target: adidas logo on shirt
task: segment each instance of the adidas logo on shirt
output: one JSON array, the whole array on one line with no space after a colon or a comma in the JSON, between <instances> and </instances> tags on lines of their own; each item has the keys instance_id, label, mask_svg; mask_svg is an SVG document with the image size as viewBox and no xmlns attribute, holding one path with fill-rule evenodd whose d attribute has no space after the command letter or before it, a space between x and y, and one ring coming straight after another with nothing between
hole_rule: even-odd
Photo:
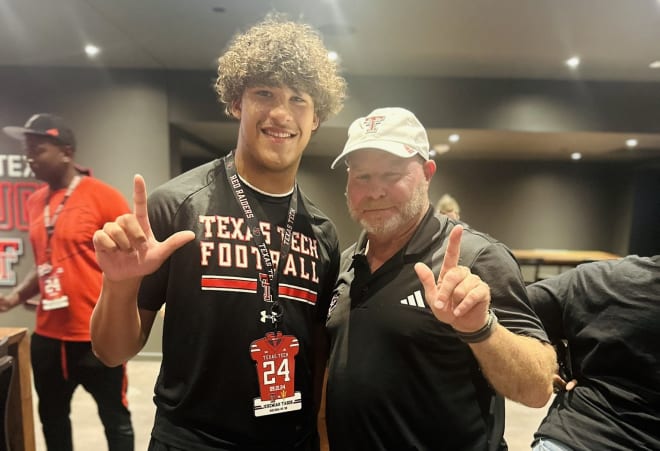
<instances>
[{"instance_id":1,"label":"adidas logo on shirt","mask_svg":"<svg viewBox=\"0 0 660 451\"><path fill-rule=\"evenodd\" d=\"M413 307L426 308L423 297L420 290L416 290L413 294L407 296L407 298L401 299L400 303L404 305L408 305Z\"/></svg>"}]
</instances>

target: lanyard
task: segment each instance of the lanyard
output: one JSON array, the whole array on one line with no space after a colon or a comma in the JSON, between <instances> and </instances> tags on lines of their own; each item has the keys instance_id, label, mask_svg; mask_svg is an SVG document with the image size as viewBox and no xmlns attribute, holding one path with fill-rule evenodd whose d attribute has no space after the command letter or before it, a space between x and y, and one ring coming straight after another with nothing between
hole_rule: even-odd
<instances>
[{"instance_id":1,"label":"lanyard","mask_svg":"<svg viewBox=\"0 0 660 451\"><path fill-rule=\"evenodd\" d=\"M241 207L248 227L252 233L252 238L259 251L264 266L267 272L266 276L271 288L270 314L276 331L278 327L278 323L282 321L283 312L278 301L278 269L284 266L290 250L293 227L297 209L297 185L295 185L290 200L288 210L286 229L281 242L280 256L277 268L275 268L268 248L264 240L259 224L242 186L236 170L233 151L226 156L225 163L227 179L232 188L236 201ZM268 296L264 296L264 301L269 302Z\"/></svg>"},{"instance_id":2,"label":"lanyard","mask_svg":"<svg viewBox=\"0 0 660 451\"><path fill-rule=\"evenodd\" d=\"M50 242L55 230L55 224L59 216L63 209L64 205L81 180L81 176L75 175L71 181L64 196L56 208L52 220L50 216L50 200L52 195L52 191L50 191L45 203L44 212L44 223L47 236L46 254L50 260L51 250Z\"/></svg>"}]
</instances>

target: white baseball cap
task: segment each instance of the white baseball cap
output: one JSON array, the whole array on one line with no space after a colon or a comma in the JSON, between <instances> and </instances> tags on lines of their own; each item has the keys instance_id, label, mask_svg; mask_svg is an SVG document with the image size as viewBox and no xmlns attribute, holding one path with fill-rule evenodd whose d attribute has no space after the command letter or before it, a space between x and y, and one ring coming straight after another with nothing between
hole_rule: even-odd
<instances>
[{"instance_id":1,"label":"white baseball cap","mask_svg":"<svg viewBox=\"0 0 660 451\"><path fill-rule=\"evenodd\" d=\"M385 151L402 158L409 158L417 154L429 161L429 143L426 130L413 113L403 108L395 107L374 109L368 116L356 119L348 129L348 139L342 152L331 164L332 169L349 154L354 151L362 149L377 149Z\"/></svg>"}]
</instances>

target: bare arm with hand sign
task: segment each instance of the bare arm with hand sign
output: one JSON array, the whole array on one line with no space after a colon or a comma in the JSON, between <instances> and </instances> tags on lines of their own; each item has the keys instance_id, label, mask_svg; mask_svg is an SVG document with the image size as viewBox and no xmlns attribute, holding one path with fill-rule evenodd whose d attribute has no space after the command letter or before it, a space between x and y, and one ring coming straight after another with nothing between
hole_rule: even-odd
<instances>
[{"instance_id":1,"label":"bare arm with hand sign","mask_svg":"<svg viewBox=\"0 0 660 451\"><path fill-rule=\"evenodd\" d=\"M148 338L156 312L137 308L137 294L143 277L156 271L173 252L195 238L193 231L179 231L162 242L158 242L153 235L148 216L146 186L144 180L139 174L134 177L133 205L133 213L120 216L114 222L106 223L103 228L94 234L93 240L99 265L104 273L102 290L91 319L91 333L94 352L106 365L115 366L123 363L139 352Z\"/></svg>"},{"instance_id":2,"label":"bare arm with hand sign","mask_svg":"<svg viewBox=\"0 0 660 451\"><path fill-rule=\"evenodd\" d=\"M460 254L460 244L463 231L462 226L456 226L450 231L449 242L437 281L429 267L423 263L419 263L415 266L415 270L424 287L427 301L437 319L452 326L456 330L464 332L471 332L480 329L487 321L490 302L490 289L478 276L471 273L469 268L458 265Z\"/></svg>"},{"instance_id":3,"label":"bare arm with hand sign","mask_svg":"<svg viewBox=\"0 0 660 451\"><path fill-rule=\"evenodd\" d=\"M510 399L532 407L543 407L552 393L552 378L555 371L555 354L551 346L533 338L516 335L489 318L491 295L489 286L467 267L458 265L460 254L460 246L463 230L462 226L458 225L452 229L448 238L449 242L437 281L430 267L422 263L415 264L415 270L424 288L426 300L438 320L453 327L459 336L480 336L479 341L468 343L487 379L497 392Z\"/></svg>"}]
</instances>

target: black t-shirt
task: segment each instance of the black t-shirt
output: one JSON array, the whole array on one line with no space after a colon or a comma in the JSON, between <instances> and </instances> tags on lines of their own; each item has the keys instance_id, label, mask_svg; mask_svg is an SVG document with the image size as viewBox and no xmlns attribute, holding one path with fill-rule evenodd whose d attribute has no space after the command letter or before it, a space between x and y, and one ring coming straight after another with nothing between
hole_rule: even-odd
<instances>
[{"instance_id":1,"label":"black t-shirt","mask_svg":"<svg viewBox=\"0 0 660 451\"><path fill-rule=\"evenodd\" d=\"M496 409L495 394L481 373L477 362L468 345L460 341L451 327L438 321L424 300L424 290L413 268L416 262L425 262L438 275L444 257L449 231L458 223L442 215L435 216L431 208L408 244L371 275L364 253L365 236L343 254L339 279L334 291L327 324L331 339L326 417L331 448L343 451L356 450L484 450L497 448L503 439L503 411L492 417L491 410ZM519 267L506 247L486 235L465 228L462 238L459 264L468 267L490 285L493 309L503 326L514 332L547 341L547 337L528 303Z\"/></svg>"},{"instance_id":2,"label":"black t-shirt","mask_svg":"<svg viewBox=\"0 0 660 451\"><path fill-rule=\"evenodd\" d=\"M264 285L259 275L266 273L257 247L251 237L241 209L227 180L223 160L216 160L179 176L156 189L149 198L149 217L156 239L162 240L179 230L193 230L195 239L175 252L158 271L143 280L139 295L139 308L157 310L166 302L163 335L163 360L155 389L156 417L153 435L163 442L186 450L305 449L316 435L316 419L313 407L312 368L318 347L312 331L323 326L339 262L338 241L334 225L300 191L289 256L279 272L279 298L284 314L282 332L297 337L300 346L295 361L295 390L302 394L302 410L255 418L253 401L259 394L257 372L250 351L250 344L272 330L272 323L268 321L269 305L263 299ZM243 185L275 263L279 260L281 237L285 229L289 197L274 197L261 194Z\"/></svg>"},{"instance_id":3,"label":"black t-shirt","mask_svg":"<svg viewBox=\"0 0 660 451\"><path fill-rule=\"evenodd\" d=\"M535 436L555 439L577 450L660 450L660 256L649 258L629 256L622 259L584 264L554 277L528 286L529 299L542 321L552 342L567 340L571 361L572 375L579 383L572 391L559 393Z\"/></svg>"}]
</instances>

